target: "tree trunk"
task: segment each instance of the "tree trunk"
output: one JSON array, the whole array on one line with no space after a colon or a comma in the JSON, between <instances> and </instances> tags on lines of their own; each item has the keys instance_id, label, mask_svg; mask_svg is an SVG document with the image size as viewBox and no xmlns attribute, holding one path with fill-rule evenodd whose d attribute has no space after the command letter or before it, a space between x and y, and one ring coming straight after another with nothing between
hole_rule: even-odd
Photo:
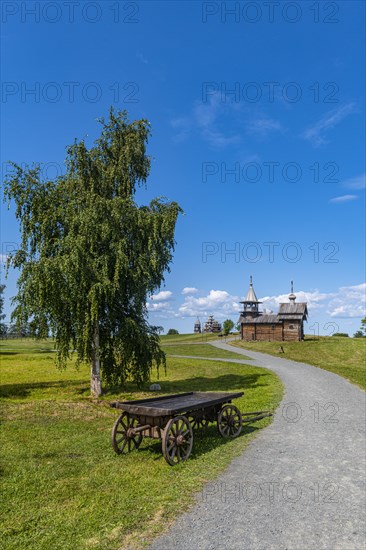
<instances>
[{"instance_id":1,"label":"tree trunk","mask_svg":"<svg viewBox=\"0 0 366 550\"><path fill-rule=\"evenodd\" d=\"M100 366L99 343L99 326L96 322L95 326L93 342L93 355L91 363L91 395L94 397L99 397L102 393L101 379L100 372Z\"/></svg>"}]
</instances>

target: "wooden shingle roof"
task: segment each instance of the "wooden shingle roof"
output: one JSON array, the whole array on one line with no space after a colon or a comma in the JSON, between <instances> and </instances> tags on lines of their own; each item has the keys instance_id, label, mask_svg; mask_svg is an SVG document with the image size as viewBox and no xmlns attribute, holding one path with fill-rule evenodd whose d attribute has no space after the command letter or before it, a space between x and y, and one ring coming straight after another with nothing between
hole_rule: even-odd
<instances>
[{"instance_id":1,"label":"wooden shingle roof","mask_svg":"<svg viewBox=\"0 0 366 550\"><path fill-rule=\"evenodd\" d=\"M279 305L279 314L303 314L308 311L307 310L307 304L305 303L282 303L280 304Z\"/></svg>"},{"instance_id":2,"label":"wooden shingle roof","mask_svg":"<svg viewBox=\"0 0 366 550\"><path fill-rule=\"evenodd\" d=\"M294 318L292 319L302 318L306 319L308 314L307 307L307 303L299 303L292 302L288 303L281 303L279 306L279 317L282 319L289 319Z\"/></svg>"},{"instance_id":3,"label":"wooden shingle roof","mask_svg":"<svg viewBox=\"0 0 366 550\"><path fill-rule=\"evenodd\" d=\"M281 322L278 315L274 314L269 314L267 315L260 315L254 318L246 318L240 317L239 322L245 324L277 324Z\"/></svg>"},{"instance_id":4,"label":"wooden shingle roof","mask_svg":"<svg viewBox=\"0 0 366 550\"><path fill-rule=\"evenodd\" d=\"M289 314L285 315L279 314L278 316L280 320L301 320L305 318L304 314Z\"/></svg>"}]
</instances>

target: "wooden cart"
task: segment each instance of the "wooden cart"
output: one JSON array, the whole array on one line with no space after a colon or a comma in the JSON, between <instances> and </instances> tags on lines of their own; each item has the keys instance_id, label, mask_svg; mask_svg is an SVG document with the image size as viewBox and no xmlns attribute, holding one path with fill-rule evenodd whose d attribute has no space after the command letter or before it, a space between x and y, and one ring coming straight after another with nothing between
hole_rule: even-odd
<instances>
[{"instance_id":1,"label":"wooden cart","mask_svg":"<svg viewBox=\"0 0 366 550\"><path fill-rule=\"evenodd\" d=\"M189 458L193 444L193 428L203 427L212 422L217 422L218 430L222 437L236 437L241 433L242 423L259 419L271 414L264 411L244 414L244 419L238 408L231 404L232 400L242 396L243 392L230 393L226 392L190 392L159 397L132 401L111 403L111 407L123 410L113 427L112 434L112 445L117 454L126 453L139 448L143 437L162 440L162 452L165 459L171 466Z\"/></svg>"}]
</instances>

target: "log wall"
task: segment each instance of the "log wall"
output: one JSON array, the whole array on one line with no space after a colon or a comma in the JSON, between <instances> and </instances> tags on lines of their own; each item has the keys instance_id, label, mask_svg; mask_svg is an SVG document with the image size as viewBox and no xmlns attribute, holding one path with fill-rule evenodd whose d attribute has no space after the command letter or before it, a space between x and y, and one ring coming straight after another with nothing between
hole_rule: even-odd
<instances>
[{"instance_id":1,"label":"log wall","mask_svg":"<svg viewBox=\"0 0 366 550\"><path fill-rule=\"evenodd\" d=\"M287 341L296 341L301 340L301 322L297 321L284 321L284 340Z\"/></svg>"},{"instance_id":2,"label":"log wall","mask_svg":"<svg viewBox=\"0 0 366 550\"><path fill-rule=\"evenodd\" d=\"M262 323L252 324L241 324L241 336L243 340L248 341L297 341L301 340L302 334L302 323L298 321L282 321L284 322L273 324L275 325Z\"/></svg>"}]
</instances>

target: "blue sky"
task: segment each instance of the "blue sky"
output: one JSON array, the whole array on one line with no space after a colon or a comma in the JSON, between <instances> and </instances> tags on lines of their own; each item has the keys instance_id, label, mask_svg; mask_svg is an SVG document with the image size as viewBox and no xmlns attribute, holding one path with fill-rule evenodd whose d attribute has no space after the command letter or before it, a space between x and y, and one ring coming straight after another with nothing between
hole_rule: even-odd
<instances>
[{"instance_id":1,"label":"blue sky","mask_svg":"<svg viewBox=\"0 0 366 550\"><path fill-rule=\"evenodd\" d=\"M99 132L96 118L107 114L110 105L128 110L131 118L148 118L153 128L148 152L154 157L147 190L139 190L137 200L142 204L157 195L178 201L186 213L177 221L175 257L164 285L149 302L150 322L189 333L197 315L203 320L212 312L220 321L228 317L237 320L238 303L246 292L250 274L264 308L276 311L278 302L286 298L292 279L299 299L308 301L310 314L307 331L323 334L338 330L354 333L365 313L364 213L365 203L364 73L365 63L364 2L340 2L122 2L94 2L3 2L2 167L4 175L8 169L7 160L45 163L45 174L51 177L62 170L66 146L76 138L86 138L90 145ZM13 211L2 205L1 259L20 242ZM11 312L10 297L16 293L16 273L11 271L6 282L6 314Z\"/></svg>"}]
</instances>

